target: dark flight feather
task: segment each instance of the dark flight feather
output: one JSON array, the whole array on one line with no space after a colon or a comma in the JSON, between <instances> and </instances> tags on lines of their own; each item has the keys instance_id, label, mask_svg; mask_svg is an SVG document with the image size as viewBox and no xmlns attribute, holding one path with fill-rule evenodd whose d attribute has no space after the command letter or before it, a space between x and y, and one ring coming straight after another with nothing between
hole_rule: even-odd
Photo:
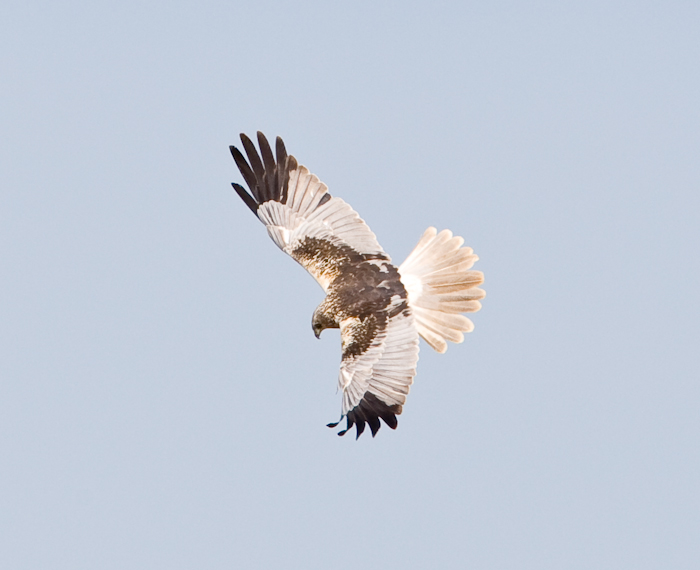
<instances>
[{"instance_id":1,"label":"dark flight feather","mask_svg":"<svg viewBox=\"0 0 700 570\"><path fill-rule=\"evenodd\" d=\"M264 135L260 132L257 133L258 142L262 156L265 172L263 183L266 189L266 196L267 200L278 200L279 196L277 189L276 178L276 164L269 144Z\"/></svg>"},{"instance_id":2,"label":"dark flight feather","mask_svg":"<svg viewBox=\"0 0 700 570\"><path fill-rule=\"evenodd\" d=\"M230 146L231 153L246 183L250 189L255 200L259 203L261 203L260 197L257 188L257 180L255 174L240 151L235 146Z\"/></svg>"},{"instance_id":3,"label":"dark flight feather","mask_svg":"<svg viewBox=\"0 0 700 570\"><path fill-rule=\"evenodd\" d=\"M250 209L253 213L257 215L257 210L258 206L257 202L253 199L243 187L235 183L231 183L234 189L244 202Z\"/></svg>"},{"instance_id":4,"label":"dark flight feather","mask_svg":"<svg viewBox=\"0 0 700 570\"><path fill-rule=\"evenodd\" d=\"M251 167L255 174L257 180L261 182L264 175L264 168L259 155L252 141L244 133L240 133L240 138L249 161Z\"/></svg>"},{"instance_id":5,"label":"dark flight feather","mask_svg":"<svg viewBox=\"0 0 700 570\"><path fill-rule=\"evenodd\" d=\"M288 181L289 177L282 174L288 172L287 165L288 155L283 141L279 135L276 139L276 153L277 165L276 169L277 175L277 182L279 189L278 201L283 204L286 204L287 200Z\"/></svg>"}]
</instances>

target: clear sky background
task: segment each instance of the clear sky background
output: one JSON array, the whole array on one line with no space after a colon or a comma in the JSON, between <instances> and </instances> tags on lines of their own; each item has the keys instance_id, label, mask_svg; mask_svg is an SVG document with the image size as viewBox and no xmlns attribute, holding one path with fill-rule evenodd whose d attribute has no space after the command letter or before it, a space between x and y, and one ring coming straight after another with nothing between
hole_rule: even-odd
<instances>
[{"instance_id":1,"label":"clear sky background","mask_svg":"<svg viewBox=\"0 0 700 570\"><path fill-rule=\"evenodd\" d=\"M0 30L0 567L11 569L517 569L698 569L700 562L700 360L698 259L700 196L700 5L696 2L272 2L45 2L5 0ZM423 343L418 375L396 432L383 428L376 438L339 438L324 425L339 418L337 331L314 338L309 321L323 291L295 262L281 253L229 185L242 180L227 150L241 132L284 136L288 149L361 214L397 263L404 259L428 225L452 229L479 253L487 295L472 334L440 356Z\"/></svg>"}]
</instances>

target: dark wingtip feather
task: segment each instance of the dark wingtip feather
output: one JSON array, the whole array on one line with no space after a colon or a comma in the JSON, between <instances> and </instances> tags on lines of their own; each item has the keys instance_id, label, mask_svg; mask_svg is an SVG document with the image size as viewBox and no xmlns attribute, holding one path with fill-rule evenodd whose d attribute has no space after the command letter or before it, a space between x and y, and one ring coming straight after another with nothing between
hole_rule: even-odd
<instances>
[{"instance_id":1,"label":"dark wingtip feather","mask_svg":"<svg viewBox=\"0 0 700 570\"><path fill-rule=\"evenodd\" d=\"M372 437L375 437L381 426L381 421L380 423L379 417L373 416L367 418L367 423L369 424L371 432L372 432Z\"/></svg>"},{"instance_id":2,"label":"dark wingtip feather","mask_svg":"<svg viewBox=\"0 0 700 570\"><path fill-rule=\"evenodd\" d=\"M266 138L262 132L258 131L257 136L260 150L265 170L265 174L263 180L263 185L265 188L266 199L278 201L280 197L276 164L271 148Z\"/></svg>"},{"instance_id":3,"label":"dark wingtip feather","mask_svg":"<svg viewBox=\"0 0 700 570\"><path fill-rule=\"evenodd\" d=\"M245 204L249 207L252 212L257 215L257 210L258 206L257 202L253 199L243 187L236 183L232 183L233 188L237 193L243 200Z\"/></svg>"},{"instance_id":4,"label":"dark wingtip feather","mask_svg":"<svg viewBox=\"0 0 700 570\"><path fill-rule=\"evenodd\" d=\"M264 171L263 165L259 155L252 141L243 133L240 134L241 141L255 176L258 184L262 186ZM260 188L262 194L262 187L261 189Z\"/></svg>"},{"instance_id":5,"label":"dark wingtip feather","mask_svg":"<svg viewBox=\"0 0 700 570\"><path fill-rule=\"evenodd\" d=\"M266 138L262 132L258 131L257 136L258 143L266 170L274 169L275 163L271 148Z\"/></svg>"},{"instance_id":6,"label":"dark wingtip feather","mask_svg":"<svg viewBox=\"0 0 700 570\"><path fill-rule=\"evenodd\" d=\"M240 133L240 135L239 136L244 147L253 145L252 140L244 133Z\"/></svg>"},{"instance_id":7,"label":"dark wingtip feather","mask_svg":"<svg viewBox=\"0 0 700 570\"><path fill-rule=\"evenodd\" d=\"M285 160L287 157L287 152L282 138L278 136L276 138L276 145L275 152L277 160L278 165L283 165Z\"/></svg>"},{"instance_id":8,"label":"dark wingtip feather","mask_svg":"<svg viewBox=\"0 0 700 570\"><path fill-rule=\"evenodd\" d=\"M393 430L397 429L398 423L397 418L395 414L390 412L386 412L381 414L380 416L387 426Z\"/></svg>"},{"instance_id":9,"label":"dark wingtip feather","mask_svg":"<svg viewBox=\"0 0 700 570\"><path fill-rule=\"evenodd\" d=\"M280 203L286 204L287 200L289 176L289 165L287 152L283 140L278 135L276 138L275 152L277 164L276 171L277 176L276 185L278 190Z\"/></svg>"},{"instance_id":10,"label":"dark wingtip feather","mask_svg":"<svg viewBox=\"0 0 700 570\"><path fill-rule=\"evenodd\" d=\"M254 172L239 149L234 146L230 146L230 151L239 170L250 190L254 198L260 203L260 196L258 188L258 183Z\"/></svg>"}]
</instances>

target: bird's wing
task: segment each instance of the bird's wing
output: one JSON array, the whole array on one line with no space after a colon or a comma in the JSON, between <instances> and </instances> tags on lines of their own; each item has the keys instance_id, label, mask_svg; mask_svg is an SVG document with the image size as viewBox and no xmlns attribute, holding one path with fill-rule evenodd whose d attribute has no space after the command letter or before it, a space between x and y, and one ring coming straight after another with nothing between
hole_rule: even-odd
<instances>
[{"instance_id":1,"label":"bird's wing","mask_svg":"<svg viewBox=\"0 0 700 570\"><path fill-rule=\"evenodd\" d=\"M344 201L329 194L326 186L304 166L298 164L295 158L287 154L282 138L276 137L276 159L263 133L257 132L261 158L251 140L241 133L241 139L248 161L236 147L229 147L234 159L251 192L249 193L239 184L233 183L233 187L246 204L266 226L271 239L283 250L305 267L325 290L336 275L339 265L354 258L366 260L373 259L390 261L389 257L380 246L374 234L354 210Z\"/></svg>"},{"instance_id":2,"label":"bird's wing","mask_svg":"<svg viewBox=\"0 0 700 570\"><path fill-rule=\"evenodd\" d=\"M400 414L416 372L419 348L418 333L410 310L402 299L396 297L394 302L387 309L364 318L355 317L344 320L340 325L343 353L338 386L343 392L341 421L344 415L347 419L347 427L338 434L343 436L352 426L356 425L356 437L360 436L368 423L374 437L380 426L380 418L394 430L397 425L396 415ZM328 425L334 428L338 423Z\"/></svg>"}]
</instances>

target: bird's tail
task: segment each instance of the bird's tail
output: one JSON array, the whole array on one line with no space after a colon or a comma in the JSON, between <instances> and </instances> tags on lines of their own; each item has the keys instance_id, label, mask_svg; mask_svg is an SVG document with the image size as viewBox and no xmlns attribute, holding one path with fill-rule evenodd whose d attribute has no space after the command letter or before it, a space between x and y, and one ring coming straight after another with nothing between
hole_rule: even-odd
<instances>
[{"instance_id":1,"label":"bird's tail","mask_svg":"<svg viewBox=\"0 0 700 570\"><path fill-rule=\"evenodd\" d=\"M434 227L430 227L425 232L417 245L399 268L401 279L408 293L408 302L412 309L419 334L439 353L444 353L447 349L447 340L460 344L464 339L462 332L471 332L474 327L472 321L460 313L478 311L481 307L479 300L485 296L485 291L476 287L484 281L482 272L470 270L478 258L470 247L461 247L465 240L446 229L438 233Z\"/></svg>"}]
</instances>

